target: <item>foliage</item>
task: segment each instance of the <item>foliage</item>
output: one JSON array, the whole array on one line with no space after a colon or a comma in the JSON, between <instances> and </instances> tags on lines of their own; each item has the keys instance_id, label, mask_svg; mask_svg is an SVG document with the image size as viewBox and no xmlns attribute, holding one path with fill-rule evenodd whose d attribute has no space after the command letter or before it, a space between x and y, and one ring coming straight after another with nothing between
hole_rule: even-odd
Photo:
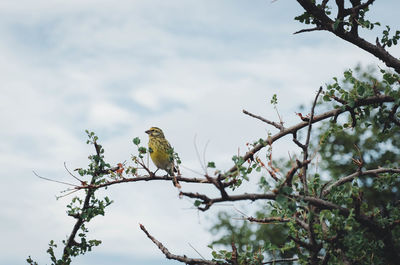
<instances>
[{"instance_id":1,"label":"foliage","mask_svg":"<svg viewBox=\"0 0 400 265\"><path fill-rule=\"evenodd\" d=\"M67 207L67 215L74 218L76 221L75 225L68 239L61 241L64 246L61 259L56 257L55 250L57 246L53 240L50 241L47 252L50 256L51 264L57 265L70 264L72 260L70 258L92 251L92 248L101 244L101 240L92 239L88 240L87 235L89 231L85 225L98 215L105 215L105 208L114 202L106 196L102 198L97 198L95 195L96 188L90 187L93 186L102 184L107 181L105 177L108 173L108 169L110 169L110 165L104 161L104 150L102 146L97 143L98 137L92 132L86 131L88 138L87 143L95 146L96 154L90 155L89 158L90 163L86 169L77 169L80 176L89 176L90 180L89 184L83 181L82 180L82 185L88 188L84 190L85 194L84 198L77 196L73 197ZM30 264L38 264L30 257L26 260ZM75 241L77 236L80 241Z\"/></svg>"}]
</instances>

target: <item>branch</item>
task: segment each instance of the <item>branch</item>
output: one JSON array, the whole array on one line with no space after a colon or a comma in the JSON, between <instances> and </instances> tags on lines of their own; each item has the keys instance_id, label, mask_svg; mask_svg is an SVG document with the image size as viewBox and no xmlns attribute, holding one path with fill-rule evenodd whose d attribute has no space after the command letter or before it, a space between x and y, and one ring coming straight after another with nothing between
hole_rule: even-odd
<instances>
[{"instance_id":1,"label":"branch","mask_svg":"<svg viewBox=\"0 0 400 265\"><path fill-rule=\"evenodd\" d=\"M307 132L306 141L303 148L303 160L302 175L304 194L307 195L308 195L307 174L307 172L308 164L306 162L308 158L308 150L311 133L312 127L312 122L314 118L314 113L316 104L319 96L322 91L322 87L320 87L315 98L312 106L310 118L308 122L308 130Z\"/></svg>"},{"instance_id":2,"label":"branch","mask_svg":"<svg viewBox=\"0 0 400 265\"><path fill-rule=\"evenodd\" d=\"M304 29L297 31L292 34L295 34L293 35L307 32L318 31L325 30L325 29L319 26L316 26L318 27Z\"/></svg>"},{"instance_id":3,"label":"branch","mask_svg":"<svg viewBox=\"0 0 400 265\"><path fill-rule=\"evenodd\" d=\"M174 176L165 175L163 176L148 175L144 176L131 178L124 178L115 180L100 184L96 185L94 184L78 186L74 186L76 187L74 188L78 190L83 189L95 188L94 189L102 188L113 185L128 182L150 181L157 180L162 180L169 181L174 180ZM205 178L189 178L177 176L176 180L183 182L192 183L197 183L214 184Z\"/></svg>"},{"instance_id":4,"label":"branch","mask_svg":"<svg viewBox=\"0 0 400 265\"><path fill-rule=\"evenodd\" d=\"M176 260L183 263L191 265L225 265L238 264L236 259L232 260L232 263L220 262L213 261L209 260L201 259L188 258L186 255L182 256L173 254L159 241L150 234L142 224L139 224L139 225L141 229L146 235L161 251L166 257L168 259ZM264 264L273 264L283 262L291 262L296 261L299 259L297 258L285 258L281 259L277 259L261 263ZM236 247L233 242L232 244L232 248L233 250L232 254L236 253L237 256L237 251Z\"/></svg>"},{"instance_id":5,"label":"branch","mask_svg":"<svg viewBox=\"0 0 400 265\"><path fill-rule=\"evenodd\" d=\"M361 106L369 105L378 103L393 102L395 101L394 97L389 96L385 95L377 95L365 98L355 101L353 108L348 107L344 109L340 108L331 110L316 116L311 120L311 123L315 123L328 118L333 117L337 117L341 114ZM249 159L257 152L263 148L267 145L269 145L283 137L289 134L292 134L305 127L309 125L309 121L303 121L293 126L288 128L287 128L272 136L265 140L265 143L260 143L258 144L248 151L246 153L243 157L243 161L247 161ZM228 170L221 178L221 181L228 177L230 173L234 173L237 169L237 164Z\"/></svg>"},{"instance_id":6,"label":"branch","mask_svg":"<svg viewBox=\"0 0 400 265\"><path fill-rule=\"evenodd\" d=\"M389 120L391 120L395 125L400 126L400 120L398 120L395 116L396 113L399 106L399 105L396 104L396 106L395 104L389 114ZM385 126L386 128L386 125Z\"/></svg>"},{"instance_id":7,"label":"branch","mask_svg":"<svg viewBox=\"0 0 400 265\"><path fill-rule=\"evenodd\" d=\"M358 35L353 32L347 32L340 27L335 29L334 25L335 23L332 19L327 16L324 10L318 8L314 1L307 0L296 0L305 10L307 12L313 16L317 22L318 26L322 27L326 30L331 32L340 38L347 41L368 52L378 58L386 64L386 66L394 68L397 73L400 73L400 60L393 56L389 53L382 47L378 45L375 45L358 36ZM351 12L358 12L357 10L367 7L375 1L371 0L354 8ZM343 16L347 15L345 9Z\"/></svg>"},{"instance_id":8,"label":"branch","mask_svg":"<svg viewBox=\"0 0 400 265\"><path fill-rule=\"evenodd\" d=\"M312 160L308 160L304 162L300 162L300 161L296 159L296 164L287 172L285 180L282 184L281 187L286 186L284 185L291 187L292 185L293 176L295 175L298 169L302 168L305 164L309 164L311 161Z\"/></svg>"},{"instance_id":9,"label":"branch","mask_svg":"<svg viewBox=\"0 0 400 265\"><path fill-rule=\"evenodd\" d=\"M357 4L359 5L354 6L351 8L345 9L344 14L346 16L352 14L357 13L362 9L364 9L368 7L373 4L375 0L368 0L368 1L362 4Z\"/></svg>"},{"instance_id":10,"label":"branch","mask_svg":"<svg viewBox=\"0 0 400 265\"><path fill-rule=\"evenodd\" d=\"M344 12L344 0L336 0L336 4L338 8L337 16L336 19L337 20L341 21L337 27L337 30L342 31L343 31Z\"/></svg>"},{"instance_id":11,"label":"branch","mask_svg":"<svg viewBox=\"0 0 400 265\"><path fill-rule=\"evenodd\" d=\"M43 177L39 175L34 171L31 172L35 173L33 174L39 178L49 181L58 183L71 186L76 186L73 184L61 181L59 181L51 179L44 177Z\"/></svg>"},{"instance_id":12,"label":"branch","mask_svg":"<svg viewBox=\"0 0 400 265\"><path fill-rule=\"evenodd\" d=\"M181 256L173 254L160 242L151 235L142 224L139 224L139 225L141 229L146 235L161 251L166 257L168 259L176 260L184 263L187 264L196 265L194 264L203 265L215 265L219 264L224 265L229 265L229 263L218 263L214 261L207 260L201 259L197 259L189 258L185 256Z\"/></svg>"},{"instance_id":13,"label":"branch","mask_svg":"<svg viewBox=\"0 0 400 265\"><path fill-rule=\"evenodd\" d=\"M76 220L76 222L71 233L66 242L63 251L62 261L67 263L70 259L71 253L71 248L75 245L77 245L77 242L75 240L76 235L78 231L85 222L85 218L82 214L78 214L78 215L73 216ZM89 205L91 197L92 197L96 190L95 188L91 188L89 187L86 193L86 194L83 205L80 212L82 213L89 209L90 205ZM93 142L98 157L101 157L101 146L96 143L96 141ZM93 174L90 184L93 185L97 177L100 173L98 171ZM99 167L100 172L104 168L100 167ZM99 165L99 161L97 161L97 165Z\"/></svg>"},{"instance_id":14,"label":"branch","mask_svg":"<svg viewBox=\"0 0 400 265\"><path fill-rule=\"evenodd\" d=\"M292 219L289 218L277 217L268 217L260 219L259 218L249 217L248 217L244 219L247 220L251 222L254 222L263 224L267 224L279 222L286 223L284 222L288 222Z\"/></svg>"},{"instance_id":15,"label":"branch","mask_svg":"<svg viewBox=\"0 0 400 265\"><path fill-rule=\"evenodd\" d=\"M213 178L209 176L207 174L205 175L207 179L210 183L214 184L215 187L220 191L222 198L227 199L229 196L226 191L225 188L224 184L221 182L220 175L216 178Z\"/></svg>"},{"instance_id":16,"label":"branch","mask_svg":"<svg viewBox=\"0 0 400 265\"><path fill-rule=\"evenodd\" d=\"M369 175L377 176L378 174L387 173L400 173L400 169L394 168L380 168L376 169L363 171L358 171L350 175L340 178L336 181L328 186L322 193L322 197L323 197L330 193L331 189L338 186L351 181L355 178L357 177Z\"/></svg>"},{"instance_id":17,"label":"branch","mask_svg":"<svg viewBox=\"0 0 400 265\"><path fill-rule=\"evenodd\" d=\"M214 198L212 199L207 196L203 194L195 193L191 193L181 192L180 195L192 198L200 199L205 206L203 207L198 207L199 210L206 211L215 203L229 201L234 201L249 200L253 201L263 199L272 200L276 199L276 193L260 194L247 194L235 195L231 196L227 199L219 198ZM384 240L388 253L394 253L390 251L393 247L393 241L391 237L390 230L383 228L378 224L370 217L360 213L355 218L360 224L367 228L378 237ZM294 194L287 196L294 199L298 201L303 201L312 205L320 209L334 210L338 210L340 214L346 217L351 213L351 210L347 208L341 206L325 200L310 196L305 196Z\"/></svg>"},{"instance_id":18,"label":"branch","mask_svg":"<svg viewBox=\"0 0 400 265\"><path fill-rule=\"evenodd\" d=\"M283 262L293 262L298 260L298 258L284 258L280 259L277 259L266 262L261 263L263 264L273 264Z\"/></svg>"},{"instance_id":19,"label":"branch","mask_svg":"<svg viewBox=\"0 0 400 265\"><path fill-rule=\"evenodd\" d=\"M260 120L268 124L273 126L281 131L285 129L284 128L282 124L279 124L275 122L268 120L262 117L251 113L245 110L243 110L243 113L252 117Z\"/></svg>"},{"instance_id":20,"label":"branch","mask_svg":"<svg viewBox=\"0 0 400 265\"><path fill-rule=\"evenodd\" d=\"M252 194L246 193L238 195L232 195L227 198L214 198L212 199L207 196L203 194L188 192L181 192L180 195L195 199L199 199L202 200L202 205L203 203L204 207L198 207L199 210L204 211L208 210L211 206L215 203L230 201L234 201L249 200L253 201L263 199L267 199L271 200L275 199L277 195L275 193L257 194Z\"/></svg>"}]
</instances>

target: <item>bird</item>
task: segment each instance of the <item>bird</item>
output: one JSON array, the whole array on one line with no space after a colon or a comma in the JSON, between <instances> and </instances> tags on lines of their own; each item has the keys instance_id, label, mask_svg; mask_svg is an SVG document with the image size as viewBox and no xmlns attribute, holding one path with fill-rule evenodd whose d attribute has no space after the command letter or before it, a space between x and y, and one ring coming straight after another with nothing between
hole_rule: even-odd
<instances>
[{"instance_id":1,"label":"bird","mask_svg":"<svg viewBox=\"0 0 400 265\"><path fill-rule=\"evenodd\" d=\"M160 128L156 127L152 127L144 132L149 135L148 147L151 159L158 170L159 169L165 170L168 174L168 175L173 177L173 182L174 186L180 188L180 185L177 180L173 172L178 172L174 162L174 156L173 149L168 141L165 137L163 132Z\"/></svg>"}]
</instances>

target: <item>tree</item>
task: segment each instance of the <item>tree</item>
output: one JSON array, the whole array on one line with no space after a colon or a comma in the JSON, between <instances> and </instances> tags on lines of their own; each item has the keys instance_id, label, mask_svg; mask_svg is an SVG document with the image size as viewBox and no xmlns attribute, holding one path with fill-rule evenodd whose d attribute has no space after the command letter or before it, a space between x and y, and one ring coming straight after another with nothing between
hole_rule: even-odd
<instances>
[{"instance_id":1,"label":"tree","mask_svg":"<svg viewBox=\"0 0 400 265\"><path fill-rule=\"evenodd\" d=\"M381 24L368 20L366 15L375 0L328 1L296 0L306 11L295 19L304 24L313 24L313 28L304 29L295 33L325 30L363 49L384 62L389 69L380 69L378 77L367 72L345 71L342 81L335 77L332 83L318 89L308 114L299 114L300 122L286 128L282 121L275 122L243 110L244 113L277 129L277 133L250 143L248 152L242 156L233 156L233 166L227 170L215 170L214 175L205 173L201 178L177 175L177 181L213 186L221 194L213 199L206 194L181 191L181 195L192 199L199 210L206 211L216 204L223 202L252 201L263 201L269 206L259 210L255 217L243 216L246 220L260 226L251 232L247 222L236 228L228 216L221 214L220 223L214 228L231 227L231 232L216 243L229 244L229 250L212 250L213 260L197 259L171 254L167 248L147 231L144 225L139 226L147 236L169 258L188 264L270 264L279 262L309 264L396 264L400 259L400 247L399 152L399 148L400 61L387 51L387 47L395 45L400 38L400 30L391 36L389 25L384 29L381 38L377 38L375 43L368 42L359 35L360 29L370 30ZM106 207L113 203L108 197L96 198L96 191L112 185L143 181L163 180L172 182L174 177L157 175L146 166L143 159L148 151L138 138L132 139L138 150L130 165L120 164L113 167L104 160L104 150L93 132L88 132L88 143L94 146L95 154L90 156L90 163L87 169L78 169L80 176L91 176L90 183L84 182L74 176L79 182L72 190L85 190L85 198L74 197L68 207L68 215L76 220L70 236L64 242L63 256L58 259L54 253L55 243L50 241L48 252L53 264L70 264L72 257L83 254L99 244L100 240L88 240L86 224L98 215L103 215ZM272 144L284 137L291 137L302 154L280 163L272 160ZM231 191L243 185L253 176L260 177L260 192L231 195ZM315 166L318 155L323 159L319 164L322 173L313 173L310 169ZM208 162L208 168L215 168L215 162ZM270 102L274 105L278 103L275 95ZM261 156L261 150L266 150L266 157ZM28 263L37 264L29 256ZM256 235L254 240L249 237L252 233ZM175 160L180 158L174 153Z\"/></svg>"}]
</instances>

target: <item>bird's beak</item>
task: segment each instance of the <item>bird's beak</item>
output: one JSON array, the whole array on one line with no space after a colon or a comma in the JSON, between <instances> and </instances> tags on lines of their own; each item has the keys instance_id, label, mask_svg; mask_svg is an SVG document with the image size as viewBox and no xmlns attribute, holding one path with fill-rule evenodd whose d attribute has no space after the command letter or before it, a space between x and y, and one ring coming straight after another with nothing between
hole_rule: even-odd
<instances>
[{"instance_id":1,"label":"bird's beak","mask_svg":"<svg viewBox=\"0 0 400 265\"><path fill-rule=\"evenodd\" d=\"M146 130L145 132L146 134L150 134L150 130Z\"/></svg>"}]
</instances>

